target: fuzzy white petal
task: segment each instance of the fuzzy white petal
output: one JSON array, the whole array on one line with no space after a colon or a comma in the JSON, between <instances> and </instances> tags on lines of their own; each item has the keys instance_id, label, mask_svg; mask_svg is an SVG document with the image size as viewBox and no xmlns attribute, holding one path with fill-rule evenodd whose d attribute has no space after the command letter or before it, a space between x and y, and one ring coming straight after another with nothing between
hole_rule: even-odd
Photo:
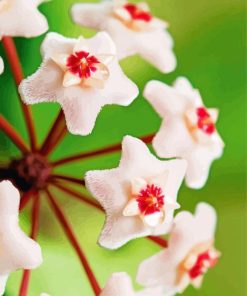
<instances>
[{"instance_id":1,"label":"fuzzy white petal","mask_svg":"<svg viewBox=\"0 0 247 296\"><path fill-rule=\"evenodd\" d=\"M40 13L37 8L39 2L31 0L7 0L6 8L2 8L0 15L0 36L10 36L33 37L38 36L42 34L48 30L48 24L46 19L43 14Z\"/></svg>"},{"instance_id":2,"label":"fuzzy white petal","mask_svg":"<svg viewBox=\"0 0 247 296\"><path fill-rule=\"evenodd\" d=\"M135 292L133 288L131 279L129 275L127 273L123 272L119 272L117 273L113 273L109 279L108 280L105 286L100 295L101 296L167 296L169 295L163 293L163 289L162 287L158 287L145 289L139 292Z\"/></svg>"},{"instance_id":3,"label":"fuzzy white petal","mask_svg":"<svg viewBox=\"0 0 247 296\"><path fill-rule=\"evenodd\" d=\"M0 75L3 73L4 69L4 63L2 58L0 56Z\"/></svg>"},{"instance_id":4,"label":"fuzzy white petal","mask_svg":"<svg viewBox=\"0 0 247 296\"><path fill-rule=\"evenodd\" d=\"M99 30L104 30L110 34L117 46L119 60L129 56L138 53L145 59L150 62L153 66L157 67L161 72L168 73L174 70L176 66L176 59L173 50L173 42L171 36L166 30L167 24L159 19L155 18L150 22L146 29L138 31L129 28L120 20L116 17L113 16L116 12L118 16L128 22L129 16L122 7L125 3L115 3L115 1L103 1L98 4L75 4L72 8L71 12L73 20L80 25L90 27ZM143 23L140 21L134 21L137 23ZM146 28L147 23L143 22Z\"/></svg>"},{"instance_id":5,"label":"fuzzy white petal","mask_svg":"<svg viewBox=\"0 0 247 296\"><path fill-rule=\"evenodd\" d=\"M119 167L111 170L95 171L91 171L87 173L85 178L87 187L94 197L99 201L106 211L107 218L103 229L101 235L99 242L102 246L113 249L121 246L125 243L132 239L152 234L157 235L167 233L170 229L172 222L174 209L170 209L166 214L166 218L163 224L154 228L146 226L138 216L128 217L123 217L123 211L129 201L132 186L131 182L138 177L147 180L168 171L168 177L166 181L164 194L171 197L176 201L178 191L184 176L186 168L186 162L182 160L161 161L152 155L146 145L141 141L130 136L126 136L123 141L122 146L122 155Z\"/></svg>"},{"instance_id":6,"label":"fuzzy white petal","mask_svg":"<svg viewBox=\"0 0 247 296\"><path fill-rule=\"evenodd\" d=\"M204 107L199 91L194 89L188 80L184 77L179 77L175 82L173 87L167 85L158 81L151 81L145 86L144 95L163 120L160 129L153 140L153 147L159 156L164 158L179 157L188 160L188 169L186 175L186 182L189 187L194 188L201 188L206 183L209 173L211 163L222 155L224 146L223 142L217 131L210 135L206 134L197 127L197 117L196 112L197 108ZM214 123L217 119L218 114L217 109L208 109L209 114L212 114L212 119ZM195 127L197 130L192 131L187 123L188 119L193 128Z\"/></svg>"},{"instance_id":7,"label":"fuzzy white petal","mask_svg":"<svg viewBox=\"0 0 247 296\"><path fill-rule=\"evenodd\" d=\"M0 274L0 294L1 296L5 294L4 293L6 285L8 278L9 275L7 274Z\"/></svg>"},{"instance_id":8,"label":"fuzzy white petal","mask_svg":"<svg viewBox=\"0 0 247 296\"><path fill-rule=\"evenodd\" d=\"M20 197L19 193L12 183L8 181L2 181L0 184L0 244L1 248L0 257L0 271L1 279L4 283L8 274L18 269L32 269L38 267L42 262L42 256L40 246L34 241L27 236L20 228L18 224L18 220Z\"/></svg>"},{"instance_id":9,"label":"fuzzy white petal","mask_svg":"<svg viewBox=\"0 0 247 296\"><path fill-rule=\"evenodd\" d=\"M94 126L98 114L104 105L115 104L126 106L130 104L138 95L138 88L133 82L126 77L118 63L116 58L110 60L109 57L115 54L116 49L114 44L108 34L102 32L90 39L86 39L88 50L93 55L105 58L105 62L112 61L107 65L109 72L109 77L101 89L81 85L76 85L79 81L77 77L72 80L71 74L68 80L68 75L64 78L64 73L60 66L65 59L59 60L59 65L54 63L54 57L63 54L71 54L79 41L75 39L67 38L55 33L49 33L45 39L42 46L42 52L44 57L44 61L38 71L28 78L22 81L19 90L23 101L29 104L33 104L41 102L58 102L64 110L68 130L74 134L86 135L90 134Z\"/></svg>"}]
</instances>

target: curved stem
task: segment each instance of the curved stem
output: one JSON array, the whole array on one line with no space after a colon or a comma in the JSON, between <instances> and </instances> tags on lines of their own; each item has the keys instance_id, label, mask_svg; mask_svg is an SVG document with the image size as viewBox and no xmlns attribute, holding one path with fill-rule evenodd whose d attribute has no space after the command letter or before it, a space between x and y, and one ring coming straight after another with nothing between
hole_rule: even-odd
<instances>
[{"instance_id":1,"label":"curved stem","mask_svg":"<svg viewBox=\"0 0 247 296\"><path fill-rule=\"evenodd\" d=\"M68 157L58 160L52 163L52 166L55 167L59 166L76 161L85 159L96 156L99 156L115 152L119 152L121 150L122 144L117 144L108 147L93 151L86 153L82 153L78 154ZM143 142L144 142L147 144L151 143L152 140L154 135L153 134L141 138Z\"/></svg>"},{"instance_id":2,"label":"curved stem","mask_svg":"<svg viewBox=\"0 0 247 296\"><path fill-rule=\"evenodd\" d=\"M51 154L58 144L63 139L67 132L67 129L65 120L64 115L62 110L61 109L49 132L46 137L42 146L40 150L41 154L47 156L50 154Z\"/></svg>"},{"instance_id":3,"label":"curved stem","mask_svg":"<svg viewBox=\"0 0 247 296\"><path fill-rule=\"evenodd\" d=\"M23 73L21 65L15 45L14 40L10 37L3 37L2 41L7 57L9 63L11 68L16 85L18 95L19 95L18 90L19 85L23 79ZM27 128L30 140L32 151L35 151L37 145L36 141L36 137L33 118L32 115L31 110L29 106L24 104L19 96L19 100L21 105L21 106L24 116Z\"/></svg>"},{"instance_id":4,"label":"curved stem","mask_svg":"<svg viewBox=\"0 0 247 296\"><path fill-rule=\"evenodd\" d=\"M36 240L38 233L39 225L39 221L40 203L40 197L41 196L37 195L34 200L32 211L32 226L31 233L30 237L35 240ZM30 282L31 270L24 270L20 288L19 292L19 296L26 296L28 292L29 284Z\"/></svg>"},{"instance_id":5,"label":"curved stem","mask_svg":"<svg viewBox=\"0 0 247 296\"><path fill-rule=\"evenodd\" d=\"M34 193L30 191L31 192L24 193L21 198L20 202L19 211L21 212L26 206L35 194L36 193Z\"/></svg>"},{"instance_id":6,"label":"curved stem","mask_svg":"<svg viewBox=\"0 0 247 296\"><path fill-rule=\"evenodd\" d=\"M76 184L85 186L85 181L82 179L77 178L69 176L62 175L58 174L54 174L50 177L53 179L62 180L70 182Z\"/></svg>"},{"instance_id":7,"label":"curved stem","mask_svg":"<svg viewBox=\"0 0 247 296\"><path fill-rule=\"evenodd\" d=\"M99 285L90 266L84 253L78 242L72 229L65 215L57 202L53 197L49 190L47 190L46 193L51 206L56 216L62 227L70 242L77 254L85 270L91 285L94 291L94 294L97 296L100 294L101 290Z\"/></svg>"},{"instance_id":8,"label":"curved stem","mask_svg":"<svg viewBox=\"0 0 247 296\"><path fill-rule=\"evenodd\" d=\"M1 114L0 116L0 130L2 130L11 140L20 150L23 154L30 152L29 148L15 129Z\"/></svg>"},{"instance_id":9,"label":"curved stem","mask_svg":"<svg viewBox=\"0 0 247 296\"><path fill-rule=\"evenodd\" d=\"M89 205L94 207L103 212L104 212L103 208L95 201L90 199L86 197L82 194L77 191L74 190L70 188L66 187L61 184L57 183L55 183L51 185L53 185L65 193L72 196L73 197Z\"/></svg>"}]
</instances>

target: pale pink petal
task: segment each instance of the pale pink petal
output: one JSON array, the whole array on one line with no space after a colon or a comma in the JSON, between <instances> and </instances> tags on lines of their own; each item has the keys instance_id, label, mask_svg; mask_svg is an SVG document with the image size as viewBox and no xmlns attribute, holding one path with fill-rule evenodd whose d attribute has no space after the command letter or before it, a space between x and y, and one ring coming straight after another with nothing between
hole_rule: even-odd
<instances>
[{"instance_id":1,"label":"pale pink petal","mask_svg":"<svg viewBox=\"0 0 247 296\"><path fill-rule=\"evenodd\" d=\"M8 181L4 181L0 183L0 246L1 244L0 260L1 264L0 269L0 274L5 274L9 273L18 269L32 269L38 267L42 262L42 256L40 246L34 241L28 237L26 235L19 227L18 222L19 207L20 197L19 193L15 187Z\"/></svg>"},{"instance_id":2,"label":"pale pink petal","mask_svg":"<svg viewBox=\"0 0 247 296\"><path fill-rule=\"evenodd\" d=\"M187 107L187 106L191 105L190 100L187 96L182 96L178 98L177 97L176 91L170 86L163 83L162 82L153 80L153 81L148 82L146 86L145 87L143 95L150 103L156 111L162 118L165 117L170 114L182 114Z\"/></svg>"},{"instance_id":3,"label":"pale pink petal","mask_svg":"<svg viewBox=\"0 0 247 296\"><path fill-rule=\"evenodd\" d=\"M2 59L0 56L0 75L3 73L4 69L4 64Z\"/></svg>"},{"instance_id":4,"label":"pale pink petal","mask_svg":"<svg viewBox=\"0 0 247 296\"><path fill-rule=\"evenodd\" d=\"M40 4L32 0L16 0L12 1L7 1L7 8L2 8L0 19L0 36L11 36L32 37L39 36L48 30L48 24L46 19L43 14L38 11L37 6Z\"/></svg>"},{"instance_id":5,"label":"pale pink petal","mask_svg":"<svg viewBox=\"0 0 247 296\"><path fill-rule=\"evenodd\" d=\"M165 117L168 118L162 124L159 130L153 139L153 146L155 150L159 156L164 158L183 157L187 154L187 152L195 148L195 143L188 131L188 128L186 127L182 118L177 118L177 120L169 119L169 117Z\"/></svg>"},{"instance_id":6,"label":"pale pink petal","mask_svg":"<svg viewBox=\"0 0 247 296\"><path fill-rule=\"evenodd\" d=\"M4 293L6 285L8 278L9 275L7 274L0 274L0 295L4 295Z\"/></svg>"},{"instance_id":7,"label":"pale pink petal","mask_svg":"<svg viewBox=\"0 0 247 296\"><path fill-rule=\"evenodd\" d=\"M138 201L137 203L136 199L131 199L127 204L123 211L123 215L126 216L135 216L140 214L140 211L138 205Z\"/></svg>"},{"instance_id":8,"label":"pale pink petal","mask_svg":"<svg viewBox=\"0 0 247 296\"><path fill-rule=\"evenodd\" d=\"M185 211L181 212L175 217L174 226L171 232L170 239L168 243L168 248L153 256L143 261L140 265L138 270L137 279L138 283L147 286L164 285L167 290L177 292L181 287L176 286L177 268L178 266L191 250L199 244L214 241L215 228L216 224L216 214L214 208L205 203L199 203L194 216L190 213Z\"/></svg>"},{"instance_id":9,"label":"pale pink petal","mask_svg":"<svg viewBox=\"0 0 247 296\"><path fill-rule=\"evenodd\" d=\"M37 72L22 81L19 87L19 92L23 101L28 104L33 104L45 102L57 102L57 95L58 91L62 89L63 74L59 67L51 60L49 59L43 62Z\"/></svg>"},{"instance_id":10,"label":"pale pink petal","mask_svg":"<svg viewBox=\"0 0 247 296\"><path fill-rule=\"evenodd\" d=\"M164 193L176 202L177 192L180 186L184 176L186 168L186 163L182 160L160 161L152 155L146 145L141 141L130 136L126 136L123 141L122 146L122 155L119 167L111 170L95 171L91 171L86 174L86 186L95 198L99 201L106 211L107 219L100 237L99 242L102 246L113 249L119 247L128 241L135 238L153 234L167 233L171 226L173 217L174 208L167 209L166 218L163 224L156 227L149 227L145 225L139 216L127 217L123 216L123 211L130 200L133 181L137 178L151 181L152 177L158 176L165 172L169 172L164 189Z\"/></svg>"},{"instance_id":11,"label":"pale pink petal","mask_svg":"<svg viewBox=\"0 0 247 296\"><path fill-rule=\"evenodd\" d=\"M188 169L186 175L186 184L191 188L197 189L202 188L205 184L208 178L210 170L212 163L215 159L220 158L223 152L223 147L221 143L217 143L215 144L211 144L203 146L197 146L193 149L193 153L190 153L186 158L188 162Z\"/></svg>"},{"instance_id":12,"label":"pale pink petal","mask_svg":"<svg viewBox=\"0 0 247 296\"><path fill-rule=\"evenodd\" d=\"M73 5L71 11L72 18L74 22L80 25L96 29L104 29L101 27L112 10L112 3L109 1L103 1L105 2L94 4L82 3Z\"/></svg>"}]
</instances>

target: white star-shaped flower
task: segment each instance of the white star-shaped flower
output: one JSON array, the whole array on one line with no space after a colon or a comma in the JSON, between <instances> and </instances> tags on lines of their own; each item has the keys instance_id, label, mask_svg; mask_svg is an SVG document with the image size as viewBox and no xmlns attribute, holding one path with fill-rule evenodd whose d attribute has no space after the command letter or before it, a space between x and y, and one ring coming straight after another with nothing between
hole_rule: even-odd
<instances>
[{"instance_id":1,"label":"white star-shaped flower","mask_svg":"<svg viewBox=\"0 0 247 296\"><path fill-rule=\"evenodd\" d=\"M118 168L106 170L91 171L87 173L85 178L87 188L100 203L106 211L106 221L99 240L99 244L104 247L111 249L115 249L123 245L132 239L149 235L160 235L169 232L172 223L174 210L179 206L176 201L179 188L184 178L186 167L186 161L180 160L161 161L151 154L146 145L140 140L127 135L122 142L122 157Z\"/></svg>"},{"instance_id":2,"label":"white star-shaped flower","mask_svg":"<svg viewBox=\"0 0 247 296\"><path fill-rule=\"evenodd\" d=\"M33 104L43 102L58 102L64 110L68 130L73 134L88 135L92 131L98 114L103 106L111 104L116 104L126 106L130 104L138 95L138 89L136 85L126 77L121 68L116 57L116 49L114 43L107 33L101 32L91 39L85 39L81 37L77 39L66 38L56 33L49 33L42 44L42 51L44 59L42 64L38 71L21 83L19 90L23 101L29 104Z\"/></svg>"},{"instance_id":3,"label":"white star-shaped flower","mask_svg":"<svg viewBox=\"0 0 247 296\"><path fill-rule=\"evenodd\" d=\"M196 207L196 212L194 216L190 213L185 211L179 213L174 220L174 226L171 232L168 244L168 248L146 260L140 264L137 278L137 282L147 287L150 287L160 285L164 286L165 290L175 293L181 293L191 284L196 288L200 288L205 273L216 264L219 258L220 254L214 247L214 236L217 218L214 208L205 203L201 203Z\"/></svg>"},{"instance_id":4,"label":"white star-shaped flower","mask_svg":"<svg viewBox=\"0 0 247 296\"><path fill-rule=\"evenodd\" d=\"M0 76L2 74L4 70L4 65L3 60L0 55Z\"/></svg>"},{"instance_id":5,"label":"white star-shaped flower","mask_svg":"<svg viewBox=\"0 0 247 296\"><path fill-rule=\"evenodd\" d=\"M173 41L167 30L167 23L157 18L153 17L147 4L145 3L132 4L124 0L112 0L108 1L103 1L97 4L88 4L82 3L73 5L71 13L74 21L80 25L106 31L111 35L117 46L119 60L135 54L139 54L145 59L162 72L167 73L172 72L176 66L176 59L173 50Z\"/></svg>"},{"instance_id":6,"label":"white star-shaped flower","mask_svg":"<svg viewBox=\"0 0 247 296\"><path fill-rule=\"evenodd\" d=\"M0 0L0 38L4 36L13 36L28 37L26 38L38 36L42 34L48 30L48 24L46 18L38 11L37 7L44 1L40 0Z\"/></svg>"},{"instance_id":7,"label":"white star-shaped flower","mask_svg":"<svg viewBox=\"0 0 247 296\"><path fill-rule=\"evenodd\" d=\"M216 129L215 125L218 115L218 110L213 108L207 109L204 105L202 99L198 90L194 89L186 78L180 77L175 82L173 87L167 85L158 81L150 81L147 85L144 91L144 96L151 104L163 120L163 122L159 131L154 138L153 142L153 146L159 156L164 158L181 157L187 160L188 164L188 168L186 174L186 182L189 187L194 188L199 188L203 187L207 180L211 164L216 159L222 156L224 144Z\"/></svg>"},{"instance_id":8,"label":"white star-shaped flower","mask_svg":"<svg viewBox=\"0 0 247 296\"><path fill-rule=\"evenodd\" d=\"M0 295L3 294L8 276L8 274L19 269L33 269L38 267L42 262L42 256L40 246L34 241L28 237L26 235L20 228L18 224L18 220L20 196L16 188L8 181L2 181L0 184Z\"/></svg>"},{"instance_id":9,"label":"white star-shaped flower","mask_svg":"<svg viewBox=\"0 0 247 296\"><path fill-rule=\"evenodd\" d=\"M163 289L162 287L148 288L138 292L135 292L133 288L132 282L130 277L127 273L123 272L118 272L120 273L115 273L111 275L106 284L105 287L100 294L100 296L168 296L168 294L164 294Z\"/></svg>"}]
</instances>

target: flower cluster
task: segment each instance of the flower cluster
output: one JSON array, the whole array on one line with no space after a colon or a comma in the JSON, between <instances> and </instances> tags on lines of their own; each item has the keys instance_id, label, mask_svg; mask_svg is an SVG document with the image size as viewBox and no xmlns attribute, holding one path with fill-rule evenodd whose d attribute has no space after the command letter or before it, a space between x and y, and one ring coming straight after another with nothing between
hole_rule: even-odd
<instances>
[{"instance_id":1,"label":"flower cluster","mask_svg":"<svg viewBox=\"0 0 247 296\"><path fill-rule=\"evenodd\" d=\"M76 3L71 10L73 20L78 24L100 30L94 37L87 39L82 36L75 38L68 38L56 33L48 33L43 40L41 47L43 62L35 73L24 79L19 69L15 77L27 122L31 143L31 150L5 119L0 116L0 127L22 151L22 158L12 161L0 180L12 180L0 182L0 296L4 293L6 283L9 273L18 269L34 269L42 263L41 249L36 242L39 205L39 191L45 191L50 204L76 251L87 273L95 295L108 296L169 296L181 293L191 284L196 288L200 288L205 273L215 266L221 254L214 246L216 221L216 212L211 206L205 203L198 204L194 215L186 211L174 212L181 207L177 200L179 189L184 179L188 187L196 189L203 187L207 180L212 162L223 154L224 143L216 129L218 110L213 108L206 108L198 90L193 88L189 81L184 77L177 78L173 86L157 81L149 81L144 90L143 95L163 120L160 129L157 134L147 138L139 139L128 135L123 138L122 144L97 151L89 152L88 156L122 150L122 156L118 167L106 170L96 170L87 172L83 181L71 177L58 175L53 172L55 166L86 157L83 155L77 155L59 160L53 164L48 158L54 148L64 137L66 129L73 134L85 136L92 132L99 112L105 105L114 104L125 106L130 105L139 93L138 87L124 73L118 61L137 53L162 72L167 74L176 68L176 60L173 50L173 41L167 30L167 23L155 17L145 3L134 4L123 0L109 0L96 4ZM155 241L162 241L164 250L141 263L137 275L137 282L143 286L143 290L139 292L134 291L129 275L124 272L115 273L111 275L104 288L101 290L66 218L50 190L51 185L71 194L106 213L106 219L98 241L100 246L110 249L117 249L135 238L148 237ZM44 33L49 28L46 19L37 9L41 0L1 0L0 5L0 37L6 49L13 52L8 57L17 57L9 36L33 37ZM62 110L42 146L38 148L35 141L29 105L43 102L55 102L60 104ZM29 200L30 196L34 196L32 229L31 238L27 237L18 226L18 213ZM63 187L61 180L84 184L96 201L86 199L77 193ZM20 295L26 296L28 277L25 270ZM146 147L151 141L158 158ZM0 75L3 71L3 62L0 56ZM158 237L167 234L168 240ZM21 203L18 188L22 194Z\"/></svg>"}]
</instances>

